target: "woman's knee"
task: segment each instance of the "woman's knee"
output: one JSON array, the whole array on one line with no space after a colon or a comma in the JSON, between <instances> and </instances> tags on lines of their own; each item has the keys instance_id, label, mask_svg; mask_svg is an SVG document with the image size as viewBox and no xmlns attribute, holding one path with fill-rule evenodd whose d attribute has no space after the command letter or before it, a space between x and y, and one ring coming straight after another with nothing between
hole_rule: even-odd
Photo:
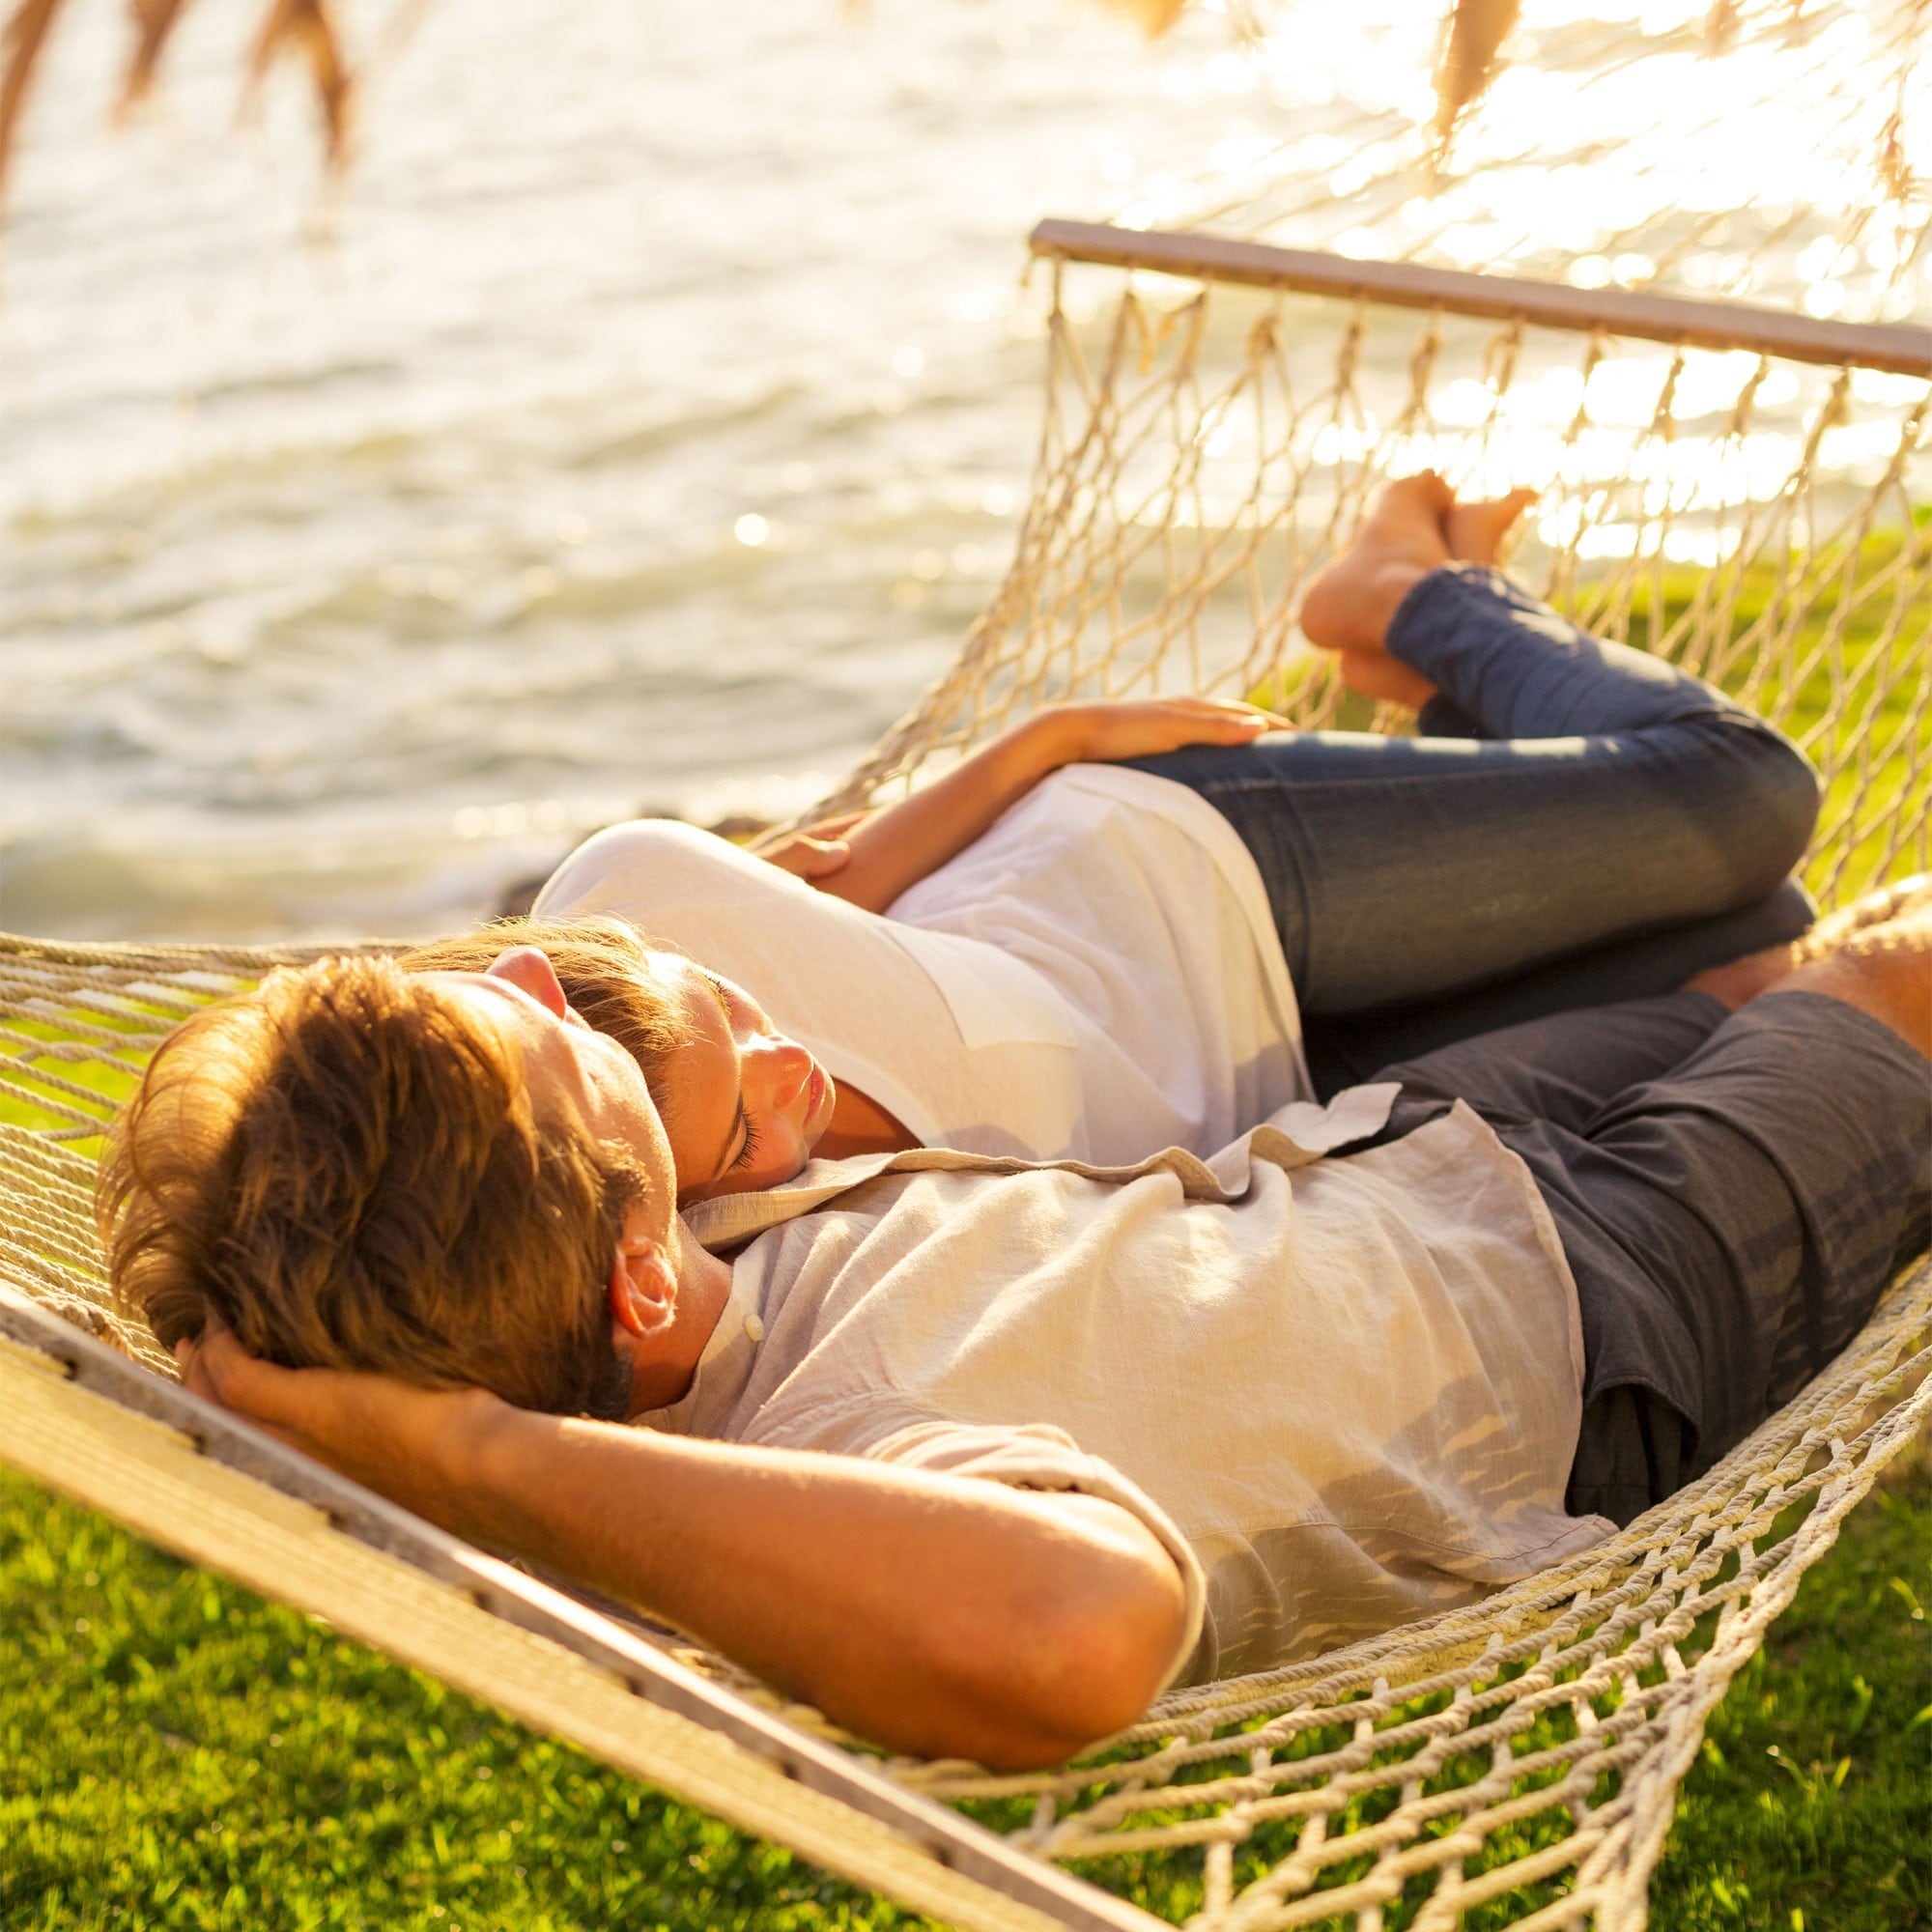
<instances>
[{"instance_id":1,"label":"woman's knee","mask_svg":"<svg viewBox=\"0 0 1932 1932\"><path fill-rule=\"evenodd\" d=\"M1793 871L1808 849L1823 802L1823 785L1815 768L1800 750L1780 733L1767 733L1774 741L1768 758L1774 773L1768 788L1776 795L1771 812L1787 856L1780 861L1781 872Z\"/></svg>"},{"instance_id":2,"label":"woman's knee","mask_svg":"<svg viewBox=\"0 0 1932 1932\"><path fill-rule=\"evenodd\" d=\"M1737 875L1740 895L1751 899L1769 894L1799 866L1808 848L1823 798L1818 774L1804 753L1777 730L1758 721L1732 718L1714 722L1724 733L1722 753L1734 780L1725 789L1721 833Z\"/></svg>"}]
</instances>

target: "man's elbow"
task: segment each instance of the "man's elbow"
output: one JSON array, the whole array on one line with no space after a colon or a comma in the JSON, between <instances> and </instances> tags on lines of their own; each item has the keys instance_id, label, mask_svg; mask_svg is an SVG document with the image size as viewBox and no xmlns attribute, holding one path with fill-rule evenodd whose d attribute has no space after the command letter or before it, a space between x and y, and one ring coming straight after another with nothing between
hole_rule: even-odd
<instances>
[{"instance_id":1,"label":"man's elbow","mask_svg":"<svg viewBox=\"0 0 1932 1932\"><path fill-rule=\"evenodd\" d=\"M1136 1721L1166 1682L1185 1630L1186 1593L1172 1560L1163 1555L1128 1582L1114 1579L1110 1588L1073 1591L1039 1608L1030 1622L1016 1664L1012 1721L980 1756L993 1769L1020 1770L1057 1763Z\"/></svg>"}]
</instances>

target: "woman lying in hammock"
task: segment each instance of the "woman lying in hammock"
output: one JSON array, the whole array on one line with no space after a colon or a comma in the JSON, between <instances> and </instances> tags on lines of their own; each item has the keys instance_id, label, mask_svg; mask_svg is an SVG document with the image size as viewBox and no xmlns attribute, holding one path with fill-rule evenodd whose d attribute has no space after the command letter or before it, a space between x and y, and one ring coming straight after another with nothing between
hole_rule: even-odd
<instances>
[{"instance_id":1,"label":"woman lying in hammock","mask_svg":"<svg viewBox=\"0 0 1932 1932\"><path fill-rule=\"evenodd\" d=\"M1818 801L1810 767L1780 734L1694 678L1643 654L1592 639L1487 567L1530 494L1462 505L1437 476L1393 484L1352 546L1307 591L1301 625L1354 688L1420 709L1418 738L1280 730L1253 708L1200 699L1059 705L1037 713L918 794L823 837L792 838L761 858L687 825L647 819L602 831L567 859L538 895L531 923L424 947L409 964L481 969L520 938L541 945L576 1010L633 1049L664 1109L683 1202L777 1184L809 1159L935 1144L977 1152L1124 1164L1169 1145L1209 1153L1282 1105L1458 1039L1546 1013L1671 991L1701 970L1798 936L1812 909L1787 875L1806 846ZM665 1027L662 1001L625 1002L639 979L674 982L685 1029Z\"/></svg>"}]
</instances>

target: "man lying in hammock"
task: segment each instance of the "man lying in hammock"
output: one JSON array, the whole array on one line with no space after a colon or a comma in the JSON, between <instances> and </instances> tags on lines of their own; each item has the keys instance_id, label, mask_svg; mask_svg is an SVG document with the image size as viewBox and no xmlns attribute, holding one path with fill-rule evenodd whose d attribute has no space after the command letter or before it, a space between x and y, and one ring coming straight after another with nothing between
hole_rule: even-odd
<instances>
[{"instance_id":1,"label":"man lying in hammock","mask_svg":"<svg viewBox=\"0 0 1932 1932\"><path fill-rule=\"evenodd\" d=\"M1932 893L1920 887L1664 997L1543 1019L1437 1051L1321 1105L1297 1102L1208 1163L1179 1151L1112 1172L916 1149L810 1168L791 1187L703 1202L679 1220L670 1150L636 1060L571 1014L541 954L509 954L492 973L407 975L381 958L325 960L195 1018L158 1052L109 1160L101 1205L120 1292L181 1355L189 1383L462 1535L525 1553L664 1617L887 1747L1015 1767L1055 1760L1134 1719L1166 1683L1259 1668L1454 1604L1566 1556L1709 1465L1846 1342L1925 1224L1932 1101Z\"/></svg>"}]
</instances>

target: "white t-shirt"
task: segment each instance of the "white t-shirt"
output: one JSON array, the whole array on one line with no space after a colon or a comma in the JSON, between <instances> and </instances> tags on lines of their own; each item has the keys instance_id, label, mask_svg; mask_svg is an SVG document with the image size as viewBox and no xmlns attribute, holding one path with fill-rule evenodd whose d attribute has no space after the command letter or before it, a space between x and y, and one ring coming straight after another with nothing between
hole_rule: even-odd
<instances>
[{"instance_id":1,"label":"white t-shirt","mask_svg":"<svg viewBox=\"0 0 1932 1932\"><path fill-rule=\"evenodd\" d=\"M1048 777L955 859L906 892L882 918L822 893L720 838L673 821L641 820L597 833L563 863L534 902L536 915L611 914L738 983L832 1072L895 1116L924 1144L991 1154L1122 1163L1173 1145L1206 1154L1307 1090L1296 1005L1259 872L1236 832L1208 803L1179 783L1121 767L1075 765Z\"/></svg>"},{"instance_id":2,"label":"white t-shirt","mask_svg":"<svg viewBox=\"0 0 1932 1932\"><path fill-rule=\"evenodd\" d=\"M685 1398L640 1419L661 1429L750 1444L847 1454L1037 1489L1101 1495L1137 1515L1173 1552L1188 1586L1189 1628L1171 1668L1191 1681L1267 1667L1457 1604L1595 1545L1611 1525L1565 1513L1564 1491L1577 1437L1584 1359L1575 1287L1548 1211L1528 1170L1466 1106L1383 1148L1331 1159L1384 1124L1394 1085L1349 1089L1325 1108L1297 1103L1207 1162L1176 1151L1117 1171L997 1162L942 1150L814 1163L785 1187L699 1203L685 1218L706 1246L735 1252L730 1295Z\"/></svg>"}]
</instances>

